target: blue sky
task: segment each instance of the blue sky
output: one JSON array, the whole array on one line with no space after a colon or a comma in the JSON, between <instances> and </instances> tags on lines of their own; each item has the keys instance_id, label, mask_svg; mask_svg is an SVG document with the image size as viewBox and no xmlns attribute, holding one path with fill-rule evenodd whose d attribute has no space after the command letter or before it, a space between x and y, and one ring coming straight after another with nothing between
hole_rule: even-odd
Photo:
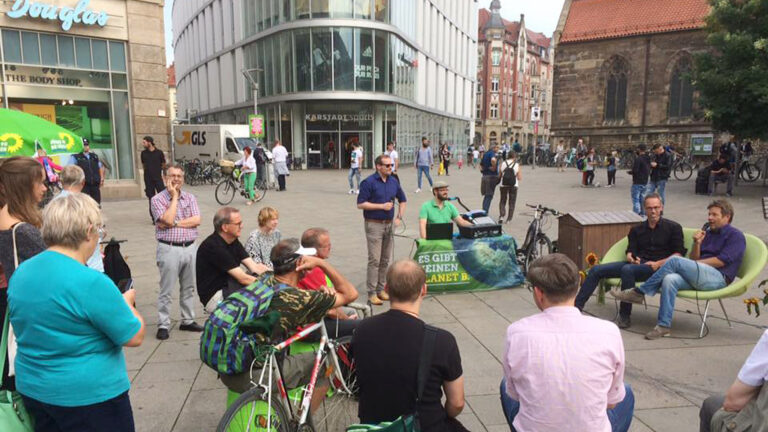
<instances>
[{"instance_id":1,"label":"blue sky","mask_svg":"<svg viewBox=\"0 0 768 432\"><path fill-rule=\"evenodd\" d=\"M518 21L521 13L525 14L526 28L551 36L557 24L564 0L547 0L525 1L501 0L502 7L501 11L502 17L511 21ZM166 0L165 7L165 24L167 64L173 63L172 33L172 28L171 11L174 0ZM478 5L482 8L488 8L492 0L479 0Z\"/></svg>"}]
</instances>

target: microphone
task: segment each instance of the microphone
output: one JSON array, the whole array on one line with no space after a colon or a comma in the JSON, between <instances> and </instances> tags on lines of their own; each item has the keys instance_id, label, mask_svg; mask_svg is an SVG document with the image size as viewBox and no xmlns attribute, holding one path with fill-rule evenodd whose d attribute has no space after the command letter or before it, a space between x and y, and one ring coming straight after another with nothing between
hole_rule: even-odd
<instances>
[{"instance_id":1,"label":"microphone","mask_svg":"<svg viewBox=\"0 0 768 432\"><path fill-rule=\"evenodd\" d=\"M709 222L705 222L701 229L701 230L705 232L709 232L710 228L710 226Z\"/></svg>"}]
</instances>

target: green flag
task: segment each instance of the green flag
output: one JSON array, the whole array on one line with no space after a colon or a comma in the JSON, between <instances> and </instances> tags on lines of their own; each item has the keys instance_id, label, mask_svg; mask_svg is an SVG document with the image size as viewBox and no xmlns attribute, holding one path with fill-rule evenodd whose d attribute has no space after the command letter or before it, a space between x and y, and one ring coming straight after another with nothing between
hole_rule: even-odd
<instances>
[{"instance_id":1,"label":"green flag","mask_svg":"<svg viewBox=\"0 0 768 432\"><path fill-rule=\"evenodd\" d=\"M82 151L82 138L68 130L34 115L11 109L0 109L0 158L15 156L35 156L38 147L44 149L49 155L78 153Z\"/></svg>"}]
</instances>

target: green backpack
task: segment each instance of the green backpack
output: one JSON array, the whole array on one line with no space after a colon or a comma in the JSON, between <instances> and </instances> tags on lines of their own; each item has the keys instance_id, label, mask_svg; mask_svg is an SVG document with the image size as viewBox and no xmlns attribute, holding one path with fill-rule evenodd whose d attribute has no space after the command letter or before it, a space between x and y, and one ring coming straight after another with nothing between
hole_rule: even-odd
<instances>
[{"instance_id":1,"label":"green backpack","mask_svg":"<svg viewBox=\"0 0 768 432\"><path fill-rule=\"evenodd\" d=\"M419 366L417 372L417 387L416 406L418 410L418 403L422 398L424 390L428 377L437 334L437 328L425 324L425 329L419 361ZM375 425L355 424L347 427L346 432L366 432L370 431L385 432L418 432L421 430L417 411L412 414L401 416L391 422L383 422Z\"/></svg>"},{"instance_id":2,"label":"green backpack","mask_svg":"<svg viewBox=\"0 0 768 432\"><path fill-rule=\"evenodd\" d=\"M264 335L270 336L270 330L278 320L279 314L266 314L273 296L283 285L276 282L270 273L256 280L250 285L231 294L218 305L205 323L200 345L200 359L208 366L220 373L230 375L240 373L247 369Z\"/></svg>"}]
</instances>

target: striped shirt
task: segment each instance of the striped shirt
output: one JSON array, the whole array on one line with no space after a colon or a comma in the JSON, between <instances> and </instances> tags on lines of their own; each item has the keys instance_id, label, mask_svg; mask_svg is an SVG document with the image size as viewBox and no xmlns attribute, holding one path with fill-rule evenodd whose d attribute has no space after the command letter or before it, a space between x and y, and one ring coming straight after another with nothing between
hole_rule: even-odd
<instances>
[{"instance_id":1,"label":"striped shirt","mask_svg":"<svg viewBox=\"0 0 768 432\"><path fill-rule=\"evenodd\" d=\"M198 236L198 228L185 228L179 227L163 228L158 224L156 224L156 239L167 242L178 243L194 242ZM200 215L198 204L195 196L182 190L177 205L177 211L174 221L178 222L191 217ZM170 207L171 197L167 190L163 190L154 196L151 200L151 209L154 220L158 221L165 212Z\"/></svg>"}]
</instances>

